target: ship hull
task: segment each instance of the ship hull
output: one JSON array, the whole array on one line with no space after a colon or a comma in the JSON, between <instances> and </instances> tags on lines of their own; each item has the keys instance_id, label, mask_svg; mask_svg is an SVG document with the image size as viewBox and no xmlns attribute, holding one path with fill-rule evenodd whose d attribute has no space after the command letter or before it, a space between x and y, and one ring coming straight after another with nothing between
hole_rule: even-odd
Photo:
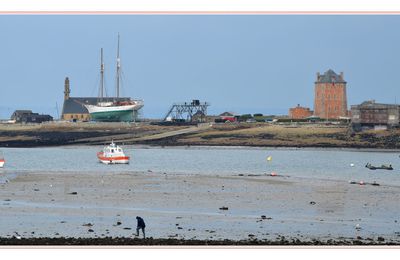
<instances>
[{"instance_id":1,"label":"ship hull","mask_svg":"<svg viewBox=\"0 0 400 260\"><path fill-rule=\"evenodd\" d=\"M105 106L85 105L90 114L91 120L95 121L110 122L128 122L133 121L134 117L134 111L136 111L143 107L143 104L138 102L138 103L133 105L117 106Z\"/></svg>"},{"instance_id":2,"label":"ship hull","mask_svg":"<svg viewBox=\"0 0 400 260\"><path fill-rule=\"evenodd\" d=\"M122 156L108 157L104 156L104 154L103 152L99 152L98 154L97 152L97 156L100 162L104 164L129 164L129 156Z\"/></svg>"},{"instance_id":3,"label":"ship hull","mask_svg":"<svg viewBox=\"0 0 400 260\"><path fill-rule=\"evenodd\" d=\"M95 121L112 122L128 122L133 121L133 111L131 110L126 110L124 111L112 111L100 112L96 112L90 113L90 115L91 119Z\"/></svg>"}]
</instances>

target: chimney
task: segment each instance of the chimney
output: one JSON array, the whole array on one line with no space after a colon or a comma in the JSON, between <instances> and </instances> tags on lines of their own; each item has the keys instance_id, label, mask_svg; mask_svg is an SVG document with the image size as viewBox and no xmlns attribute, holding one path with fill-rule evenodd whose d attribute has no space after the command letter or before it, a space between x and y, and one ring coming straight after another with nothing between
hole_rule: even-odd
<instances>
[{"instance_id":1,"label":"chimney","mask_svg":"<svg viewBox=\"0 0 400 260\"><path fill-rule=\"evenodd\" d=\"M343 80L344 80L344 76L343 72L340 72L340 79Z\"/></svg>"},{"instance_id":2,"label":"chimney","mask_svg":"<svg viewBox=\"0 0 400 260\"><path fill-rule=\"evenodd\" d=\"M70 95L70 87L69 78L67 77L65 78L64 93L64 100L68 100Z\"/></svg>"},{"instance_id":3,"label":"chimney","mask_svg":"<svg viewBox=\"0 0 400 260\"><path fill-rule=\"evenodd\" d=\"M319 81L320 77L320 73L318 71L317 73L317 81Z\"/></svg>"}]
</instances>

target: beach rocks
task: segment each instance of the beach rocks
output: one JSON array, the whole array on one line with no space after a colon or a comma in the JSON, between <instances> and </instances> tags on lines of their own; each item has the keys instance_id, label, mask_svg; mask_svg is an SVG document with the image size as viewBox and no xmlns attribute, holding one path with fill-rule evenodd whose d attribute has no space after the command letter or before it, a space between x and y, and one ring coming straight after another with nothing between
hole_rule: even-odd
<instances>
[{"instance_id":1,"label":"beach rocks","mask_svg":"<svg viewBox=\"0 0 400 260\"><path fill-rule=\"evenodd\" d=\"M360 186L369 185L376 186L380 186L380 184L375 181L372 183L370 183L362 181L357 182L355 181L349 181L349 184L359 184Z\"/></svg>"},{"instance_id":2,"label":"beach rocks","mask_svg":"<svg viewBox=\"0 0 400 260\"><path fill-rule=\"evenodd\" d=\"M219 208L221 210L228 210L228 207L224 206Z\"/></svg>"},{"instance_id":3,"label":"beach rocks","mask_svg":"<svg viewBox=\"0 0 400 260\"><path fill-rule=\"evenodd\" d=\"M173 235L168 235L168 238L163 238L155 239L151 237L144 239L125 237L113 237L77 238L55 237L26 238L19 235L14 235L9 238L0 238L0 245L70 245L82 245L86 246L91 245L115 245L119 246L124 245L149 245L147 246L156 245L158 246L163 245L171 246L172 245L218 245L222 246L230 245L234 246L245 245L386 245L399 245L380 236L375 240L368 238L363 239L359 235L353 239L333 239L323 240L315 239L309 240L291 239L287 239L283 236L279 236L274 240L258 240L254 234L248 234L248 239L240 240L231 240L227 239L221 240L196 239L195 235L192 239L178 239L178 234Z\"/></svg>"},{"instance_id":4,"label":"beach rocks","mask_svg":"<svg viewBox=\"0 0 400 260\"><path fill-rule=\"evenodd\" d=\"M313 201L312 201L308 204L315 205L317 203Z\"/></svg>"},{"instance_id":5,"label":"beach rocks","mask_svg":"<svg viewBox=\"0 0 400 260\"><path fill-rule=\"evenodd\" d=\"M67 194L73 195L77 195L79 193L75 192L71 192Z\"/></svg>"}]
</instances>

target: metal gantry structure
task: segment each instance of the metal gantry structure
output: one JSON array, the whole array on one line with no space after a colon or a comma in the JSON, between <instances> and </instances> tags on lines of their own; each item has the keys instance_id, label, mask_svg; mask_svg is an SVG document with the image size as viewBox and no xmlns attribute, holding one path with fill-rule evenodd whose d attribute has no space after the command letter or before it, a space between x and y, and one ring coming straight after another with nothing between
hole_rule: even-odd
<instances>
[{"instance_id":1,"label":"metal gantry structure","mask_svg":"<svg viewBox=\"0 0 400 260\"><path fill-rule=\"evenodd\" d=\"M164 118L164 121L173 120L180 120L188 122L194 122L193 118L195 117L199 119L199 121L205 121L205 117L207 116L207 108L210 104L206 102L202 103L198 100L193 100L192 102L178 103L173 104L168 112Z\"/></svg>"}]
</instances>

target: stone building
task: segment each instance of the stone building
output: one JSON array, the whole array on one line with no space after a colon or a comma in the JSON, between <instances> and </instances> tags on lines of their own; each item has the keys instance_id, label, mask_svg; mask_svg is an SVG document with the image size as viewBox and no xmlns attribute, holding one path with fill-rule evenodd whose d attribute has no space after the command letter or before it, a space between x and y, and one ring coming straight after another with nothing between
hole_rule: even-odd
<instances>
[{"instance_id":1,"label":"stone building","mask_svg":"<svg viewBox=\"0 0 400 260\"><path fill-rule=\"evenodd\" d=\"M297 106L298 107L290 108L289 111L289 117L293 119L303 119L312 116L313 112L309 108L305 107L301 107L299 103Z\"/></svg>"},{"instance_id":2,"label":"stone building","mask_svg":"<svg viewBox=\"0 0 400 260\"><path fill-rule=\"evenodd\" d=\"M34 113L30 110L17 110L12 114L11 119L12 120L13 120L17 123L40 123L44 122L53 121L53 117L49 115Z\"/></svg>"},{"instance_id":3,"label":"stone building","mask_svg":"<svg viewBox=\"0 0 400 260\"><path fill-rule=\"evenodd\" d=\"M360 130L363 128L376 128L380 129L385 128L399 127L399 122L400 106L395 104L387 104L377 103L373 100L369 101L365 101L359 105L351 105L351 112L352 116L351 119L352 125L354 130Z\"/></svg>"},{"instance_id":4,"label":"stone building","mask_svg":"<svg viewBox=\"0 0 400 260\"><path fill-rule=\"evenodd\" d=\"M75 121L90 121L90 115L84 104L96 105L100 99L96 97L70 97L70 84L69 79L70 78L66 77L64 87L64 101L61 118L62 120ZM102 98L102 102L125 101L129 101L131 98L124 98L106 97Z\"/></svg>"},{"instance_id":5,"label":"stone building","mask_svg":"<svg viewBox=\"0 0 400 260\"><path fill-rule=\"evenodd\" d=\"M319 73L317 73L317 79L315 83L314 115L315 116L326 119L337 119L341 117L348 117L347 104L346 85L347 83L344 79L342 71L340 75L336 74L333 70L330 69L322 75Z\"/></svg>"}]
</instances>

